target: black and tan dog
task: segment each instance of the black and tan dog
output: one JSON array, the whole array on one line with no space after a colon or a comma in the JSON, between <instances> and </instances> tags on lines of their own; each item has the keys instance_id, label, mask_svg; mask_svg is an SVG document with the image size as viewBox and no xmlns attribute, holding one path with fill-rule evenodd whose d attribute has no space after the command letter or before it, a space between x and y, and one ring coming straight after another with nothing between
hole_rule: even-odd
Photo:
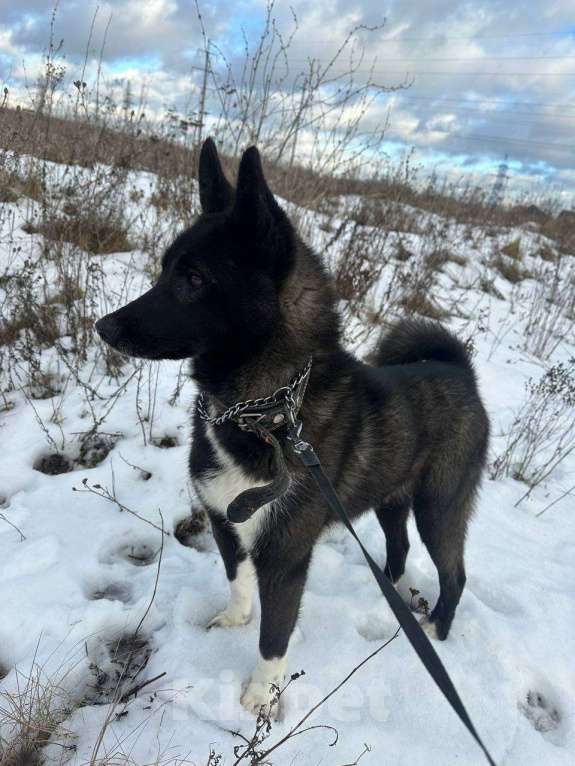
<instances>
[{"instance_id":1,"label":"black and tan dog","mask_svg":"<svg viewBox=\"0 0 575 766\"><path fill-rule=\"evenodd\" d=\"M300 238L266 184L257 150L252 147L242 157L235 191L225 178L214 143L208 139L201 150L199 176L202 216L167 249L158 283L138 299L98 321L97 330L105 341L125 354L152 359L192 358L192 374L212 414L238 401L266 396L285 384L313 358L309 382L301 409L305 437L314 447L349 514L355 516L373 508L387 539L386 573L395 582L402 575L409 546L406 523L411 507L421 536L439 573L440 595L426 626L441 640L448 634L465 582L464 549L466 529L485 461L488 439L488 420L478 392L470 359L464 345L438 324L420 321L401 321L381 341L372 367L357 360L342 348L333 284L319 258ZM281 683L285 671L288 643L296 621L314 545L324 529L335 521L313 482L288 449L281 428L275 433L284 446L290 477L289 490L241 524L230 523L225 515L229 504L246 489L267 484L272 478L271 447L230 421L219 425L203 421L196 406L190 465L193 486L208 512L231 586L229 607L210 623L227 628L250 620L253 587L257 584L261 603L260 657L242 699L243 706L255 712L269 701L270 683Z\"/></svg>"}]
</instances>

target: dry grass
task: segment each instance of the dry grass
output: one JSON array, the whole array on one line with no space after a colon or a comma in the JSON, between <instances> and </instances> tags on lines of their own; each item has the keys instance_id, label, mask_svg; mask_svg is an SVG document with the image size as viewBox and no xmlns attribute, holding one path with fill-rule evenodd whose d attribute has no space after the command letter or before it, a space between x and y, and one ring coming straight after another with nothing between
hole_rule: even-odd
<instances>
[{"instance_id":1,"label":"dry grass","mask_svg":"<svg viewBox=\"0 0 575 766\"><path fill-rule=\"evenodd\" d=\"M16 316L10 320L0 320L0 347L14 344L20 337L21 333L27 332L43 347L51 347L61 334L58 319L58 313L55 306L47 305L38 305L23 303Z\"/></svg>"},{"instance_id":2,"label":"dry grass","mask_svg":"<svg viewBox=\"0 0 575 766\"><path fill-rule=\"evenodd\" d=\"M24 230L30 234L40 234L49 240L57 242L68 242L89 253L98 255L116 252L125 252L134 249L134 245L129 241L126 229L120 221L109 218L102 218L95 212L85 214L81 213L73 217L62 216L48 219L36 224L31 222L25 225Z\"/></svg>"},{"instance_id":3,"label":"dry grass","mask_svg":"<svg viewBox=\"0 0 575 766\"><path fill-rule=\"evenodd\" d=\"M522 259L522 255L519 238L508 243L501 249L501 253L516 261L520 261Z\"/></svg>"},{"instance_id":4,"label":"dry grass","mask_svg":"<svg viewBox=\"0 0 575 766\"><path fill-rule=\"evenodd\" d=\"M402 240L398 240L395 254L395 258L399 261L403 263L407 262L413 257L413 253L405 246Z\"/></svg>"},{"instance_id":5,"label":"dry grass","mask_svg":"<svg viewBox=\"0 0 575 766\"><path fill-rule=\"evenodd\" d=\"M575 213L568 211L563 211L555 217L550 217L545 224L541 226L541 233L550 239L555 241L560 252L568 255L575 253Z\"/></svg>"},{"instance_id":6,"label":"dry grass","mask_svg":"<svg viewBox=\"0 0 575 766\"><path fill-rule=\"evenodd\" d=\"M19 155L30 155L60 164L93 167L98 163L110 164L118 167L139 170L145 170L162 175L194 174L195 165L194 153L188 149L151 133L146 136L136 125L126 131L115 130L103 125L84 120L58 117L24 109L5 109L0 109L0 149L13 151Z\"/></svg>"},{"instance_id":7,"label":"dry grass","mask_svg":"<svg viewBox=\"0 0 575 766\"><path fill-rule=\"evenodd\" d=\"M436 248L425 257L425 264L426 268L433 271L440 270L450 261L453 260L451 253L447 250L443 248Z\"/></svg>"},{"instance_id":8,"label":"dry grass","mask_svg":"<svg viewBox=\"0 0 575 766\"><path fill-rule=\"evenodd\" d=\"M15 320L10 321L4 320L5 321L0 320L0 347L5 346L10 346L16 342L22 329L24 329L24 325Z\"/></svg>"},{"instance_id":9,"label":"dry grass","mask_svg":"<svg viewBox=\"0 0 575 766\"><path fill-rule=\"evenodd\" d=\"M17 671L18 686L15 692L0 691L0 766L40 766L43 762L42 749L56 737L65 735L61 728L61 724L70 713L70 708L67 703L67 695L56 680L46 676L41 668L34 664L27 676Z\"/></svg>"},{"instance_id":10,"label":"dry grass","mask_svg":"<svg viewBox=\"0 0 575 766\"><path fill-rule=\"evenodd\" d=\"M364 198L364 204L354 214L360 223L385 226L392 231L417 231L410 206L464 223L479 225L515 226L536 222L544 234L557 241L567 250L575 240L575 225L569 217L556 217L534 205L495 208L487 203L483 190L471 187L457 196L449 186L431 185L422 190L411 184L409 166L390 171L387 175L369 179L355 177L349 173L338 176L317 172L296 164L285 165L264 159L264 169L272 187L277 194L298 204L318 209L324 205L326 198L347 195L358 195ZM197 147L184 145L172 135L131 123L124 129L114 128L84 120L42 115L29 110L0 108L0 149L9 150L21 155L29 155L63 164L93 167L99 162L125 169L150 171L162 178L196 177ZM224 163L231 177L237 172L237 158L224 155ZM27 194L36 200L41 193L41 186L31 185ZM160 196L153 202L160 207L169 203Z\"/></svg>"},{"instance_id":11,"label":"dry grass","mask_svg":"<svg viewBox=\"0 0 575 766\"><path fill-rule=\"evenodd\" d=\"M0 203L15 203L23 196L36 201L40 201L44 193L44 189L42 181L38 174L31 170L25 173L9 172L5 169L0 169Z\"/></svg>"},{"instance_id":12,"label":"dry grass","mask_svg":"<svg viewBox=\"0 0 575 766\"><path fill-rule=\"evenodd\" d=\"M415 289L406 293L398 302L408 316L417 315L436 320L445 320L450 314L430 297L424 289Z\"/></svg>"},{"instance_id":13,"label":"dry grass","mask_svg":"<svg viewBox=\"0 0 575 766\"><path fill-rule=\"evenodd\" d=\"M478 285L480 290L486 294L490 295L499 299L503 300L505 296L496 288L494 279L485 275L481 277Z\"/></svg>"},{"instance_id":14,"label":"dry grass","mask_svg":"<svg viewBox=\"0 0 575 766\"><path fill-rule=\"evenodd\" d=\"M0 203L14 203L18 201L19 195L7 179L0 177Z\"/></svg>"},{"instance_id":15,"label":"dry grass","mask_svg":"<svg viewBox=\"0 0 575 766\"><path fill-rule=\"evenodd\" d=\"M463 267L468 263L468 259L465 256L451 252L449 255L449 261Z\"/></svg>"},{"instance_id":16,"label":"dry grass","mask_svg":"<svg viewBox=\"0 0 575 766\"><path fill-rule=\"evenodd\" d=\"M557 254L552 248L547 245L543 245L538 252L539 257L543 260L549 262L555 262L557 259Z\"/></svg>"},{"instance_id":17,"label":"dry grass","mask_svg":"<svg viewBox=\"0 0 575 766\"><path fill-rule=\"evenodd\" d=\"M60 305L68 306L75 301L80 300L85 296L84 291L80 285L76 283L68 276L63 276L61 282L56 293L55 293L46 300L47 305Z\"/></svg>"},{"instance_id":18,"label":"dry grass","mask_svg":"<svg viewBox=\"0 0 575 766\"><path fill-rule=\"evenodd\" d=\"M570 455L575 449L575 358L568 362L555 364L547 370L537 382L530 379L526 385L528 395L514 420L513 426L508 435L506 448L494 461L490 468L492 479L507 475L526 483L532 488L546 479L552 471Z\"/></svg>"},{"instance_id":19,"label":"dry grass","mask_svg":"<svg viewBox=\"0 0 575 766\"><path fill-rule=\"evenodd\" d=\"M542 225L546 224L552 217L549 212L534 204L527 204L525 205L520 205L510 208L510 214L515 217L519 224L527 222L530 222Z\"/></svg>"},{"instance_id":20,"label":"dry grass","mask_svg":"<svg viewBox=\"0 0 575 766\"><path fill-rule=\"evenodd\" d=\"M530 272L519 265L516 260L510 260L502 255L498 255L491 259L489 266L494 269L505 279L514 285L532 276Z\"/></svg>"},{"instance_id":21,"label":"dry grass","mask_svg":"<svg viewBox=\"0 0 575 766\"><path fill-rule=\"evenodd\" d=\"M187 146L165 135L133 126L127 130L114 129L84 120L41 115L29 109L0 109L0 149L12 151L19 155L28 155L60 164L93 168L98 162L125 169L149 171L166 180L184 176L196 178L197 148ZM325 196L358 193L372 186L368 182L320 174L296 165L287 167L264 160L265 171L276 193L295 202L313 207L317 207ZM233 177L237 171L238 159L223 155L223 160L229 174ZM157 194L152 203L163 209L173 203L168 195ZM0 190L4 187L0 180Z\"/></svg>"}]
</instances>

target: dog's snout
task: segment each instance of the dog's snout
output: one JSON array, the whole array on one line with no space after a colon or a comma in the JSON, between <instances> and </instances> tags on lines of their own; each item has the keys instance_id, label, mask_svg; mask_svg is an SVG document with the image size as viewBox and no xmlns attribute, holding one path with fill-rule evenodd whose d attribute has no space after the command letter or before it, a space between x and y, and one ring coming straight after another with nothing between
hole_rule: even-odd
<instances>
[{"instance_id":1,"label":"dog's snout","mask_svg":"<svg viewBox=\"0 0 575 766\"><path fill-rule=\"evenodd\" d=\"M96 322L95 327L98 333L103 340L110 345L114 345L120 333L120 329L118 321L112 316L105 316Z\"/></svg>"}]
</instances>

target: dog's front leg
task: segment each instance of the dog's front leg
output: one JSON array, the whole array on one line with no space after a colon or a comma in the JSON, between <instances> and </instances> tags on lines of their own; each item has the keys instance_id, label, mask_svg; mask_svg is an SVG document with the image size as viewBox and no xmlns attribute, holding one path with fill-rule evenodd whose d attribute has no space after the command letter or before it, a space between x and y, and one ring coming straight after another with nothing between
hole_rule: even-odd
<instances>
[{"instance_id":1,"label":"dog's front leg","mask_svg":"<svg viewBox=\"0 0 575 766\"><path fill-rule=\"evenodd\" d=\"M219 627L232 627L246 624L250 620L252 609L252 599L255 582L255 571L254 566L249 556L243 549L237 535L225 517L211 512L210 517L213 533L223 560L230 588L230 599L226 609L216 615L208 624L208 628Z\"/></svg>"},{"instance_id":2,"label":"dog's front leg","mask_svg":"<svg viewBox=\"0 0 575 766\"><path fill-rule=\"evenodd\" d=\"M261 606L261 618L258 662L241 699L242 706L257 716L263 706L265 712L275 718L278 713L278 705L271 706L271 702L275 695L274 686L282 688L286 669L288 645L298 614L310 559L309 554L305 559L287 569L276 568L269 559L265 562L260 559L255 560Z\"/></svg>"}]
</instances>

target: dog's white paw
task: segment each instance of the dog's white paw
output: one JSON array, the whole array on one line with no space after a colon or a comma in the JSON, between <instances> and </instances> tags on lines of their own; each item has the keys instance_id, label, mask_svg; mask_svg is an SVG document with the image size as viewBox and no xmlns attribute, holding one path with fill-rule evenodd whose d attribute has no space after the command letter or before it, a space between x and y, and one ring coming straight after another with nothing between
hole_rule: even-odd
<instances>
[{"instance_id":1,"label":"dog's white paw","mask_svg":"<svg viewBox=\"0 0 575 766\"><path fill-rule=\"evenodd\" d=\"M248 712L257 717L262 712L264 716L273 720L277 719L279 710L279 703L272 703L277 697L277 690L272 687L270 683L264 683L257 681L251 680L241 697L240 701L242 705Z\"/></svg>"},{"instance_id":2,"label":"dog's white paw","mask_svg":"<svg viewBox=\"0 0 575 766\"><path fill-rule=\"evenodd\" d=\"M266 660L260 654L256 667L253 672L249 683L241 697L241 703L244 708L257 717L263 707L264 714L275 720L278 716L279 710L278 695L284 684L286 664L286 656Z\"/></svg>"},{"instance_id":3,"label":"dog's white paw","mask_svg":"<svg viewBox=\"0 0 575 766\"><path fill-rule=\"evenodd\" d=\"M420 621L420 625L429 638L439 640L437 630L435 623L431 622L427 616L424 616Z\"/></svg>"},{"instance_id":4,"label":"dog's white paw","mask_svg":"<svg viewBox=\"0 0 575 766\"><path fill-rule=\"evenodd\" d=\"M241 626L247 624L250 620L252 614L230 609L226 609L213 617L208 624L207 627L209 629L217 627L226 628Z\"/></svg>"}]
</instances>

